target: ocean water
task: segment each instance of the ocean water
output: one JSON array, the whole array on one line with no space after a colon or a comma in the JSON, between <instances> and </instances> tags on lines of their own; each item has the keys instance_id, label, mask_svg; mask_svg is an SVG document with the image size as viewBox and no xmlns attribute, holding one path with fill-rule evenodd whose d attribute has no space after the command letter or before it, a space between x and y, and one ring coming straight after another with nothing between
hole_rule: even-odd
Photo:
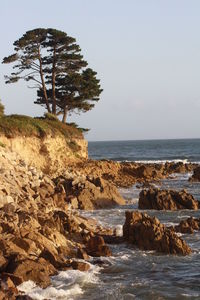
<instances>
[{"instance_id":1,"label":"ocean water","mask_svg":"<svg viewBox=\"0 0 200 300\"><path fill-rule=\"evenodd\" d=\"M52 285L46 289L42 290L36 286L31 282L26 282L21 285L20 289L26 292L34 299L40 300L49 299L54 299L67 300L72 299L76 300L80 299L85 300L128 300L132 299L143 300L172 300L200 299L200 232L196 232L191 235L183 233L182 237L189 245L194 252L190 255L185 257L169 255L158 254L152 251L142 251L131 245L125 243L118 245L111 245L113 256L107 258L103 257L100 259L104 262L104 266L100 267L94 264L94 259L91 258L91 270L87 272L82 272L73 270L60 273L52 278ZM196 162L200 162L200 140L172 140L168 141L142 141L108 142L95 142L89 143L89 154L91 158L99 159L103 159L148 161L184 160ZM140 190L135 185L127 189L120 189L120 192L127 201L127 205L113 209L99 210L86 212L80 211L84 216L96 218L102 225L109 227L117 228L119 233L122 234L122 229L125 219L125 210L129 209L133 210L137 210L138 206L138 198ZM170 188L178 190L185 188L200 201L200 183L191 183L187 180L192 174L174 174L172 178L163 180L155 185L161 188ZM161 211L149 210L144 212L157 217L166 225L173 225L190 216L196 217L200 217L200 211L185 210L175 211Z\"/></svg>"},{"instance_id":2,"label":"ocean water","mask_svg":"<svg viewBox=\"0 0 200 300\"><path fill-rule=\"evenodd\" d=\"M128 160L129 161L157 162L162 161L186 160L190 162L200 162L200 139L181 139L177 140L155 140L133 141L123 141L89 142L88 147L89 157L95 159L108 159L120 161Z\"/></svg>"}]
</instances>

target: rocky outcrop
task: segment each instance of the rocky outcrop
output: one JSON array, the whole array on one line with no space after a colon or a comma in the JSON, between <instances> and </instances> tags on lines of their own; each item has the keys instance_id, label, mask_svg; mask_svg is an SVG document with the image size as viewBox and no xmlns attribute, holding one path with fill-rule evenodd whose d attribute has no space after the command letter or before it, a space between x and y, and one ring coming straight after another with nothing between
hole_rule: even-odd
<instances>
[{"instance_id":1,"label":"rocky outcrop","mask_svg":"<svg viewBox=\"0 0 200 300\"><path fill-rule=\"evenodd\" d=\"M67 186L69 182L63 182L63 177L57 179L53 181L50 177L38 171L33 167L29 166L15 152L10 152L6 149L1 149L0 154L0 171L1 175L0 190L0 270L1 274L9 274L20 283L27 280L32 280L40 286L45 287L50 284L50 276L57 274L57 270L77 269L84 270L88 270L89 264L79 263L76 259L80 257L80 252L85 259L88 259L88 255L110 255L110 250L101 237L103 234L111 234L113 230L107 230L103 228L94 220L82 217L76 212L70 209L76 201L72 198ZM96 189L105 195L109 195L107 189L111 192L104 181L95 179L91 193L95 193ZM75 183L75 177L71 181L71 188L75 187L76 193L79 189L82 191L79 180ZM96 240L96 248L90 248L90 239Z\"/></svg>"},{"instance_id":2,"label":"rocky outcrop","mask_svg":"<svg viewBox=\"0 0 200 300\"><path fill-rule=\"evenodd\" d=\"M193 172L193 174L189 179L189 181L194 182L200 182L200 166L199 166L195 168Z\"/></svg>"},{"instance_id":3,"label":"rocky outcrop","mask_svg":"<svg viewBox=\"0 0 200 300\"><path fill-rule=\"evenodd\" d=\"M167 210L189 209L197 210L199 208L199 204L198 200L194 199L194 197L185 190L180 191L168 190L162 190L154 188L151 188L147 190L142 190L139 195L139 203L138 205L139 209L146 209Z\"/></svg>"},{"instance_id":4,"label":"rocky outcrop","mask_svg":"<svg viewBox=\"0 0 200 300\"><path fill-rule=\"evenodd\" d=\"M55 179L54 181L57 187L65 190L67 197L67 202L70 203L73 208L77 208L86 210L90 210L104 208L109 208L113 207L117 205L124 205L125 201L120 194L115 186L111 183L99 177L87 176L81 175L83 176L76 176L65 172L65 176L61 176Z\"/></svg>"},{"instance_id":5,"label":"rocky outcrop","mask_svg":"<svg viewBox=\"0 0 200 300\"><path fill-rule=\"evenodd\" d=\"M169 176L173 173L184 173L193 170L196 166L196 164L183 163L181 162L176 163L172 162L168 162L164 164L147 164L132 162L117 162L106 160L99 161L87 160L72 165L73 169L84 175L91 175L95 177L100 177L112 183L119 187L127 187L131 186L136 183L146 183L159 180L165 178Z\"/></svg>"},{"instance_id":6,"label":"rocky outcrop","mask_svg":"<svg viewBox=\"0 0 200 300\"><path fill-rule=\"evenodd\" d=\"M177 232L183 233L187 233L191 234L195 232L195 231L199 231L200 229L200 218L196 218L190 217L188 219L184 220L181 221L179 225L174 226L173 229Z\"/></svg>"},{"instance_id":7,"label":"rocky outcrop","mask_svg":"<svg viewBox=\"0 0 200 300\"><path fill-rule=\"evenodd\" d=\"M184 255L190 254L191 250L189 246L180 238L174 233L174 231L167 228L162 224L160 222L157 218L148 216L147 214L143 214L137 211L136 212L126 211L126 218L125 223L123 227L123 235L126 240L134 245L136 245L139 249L144 250L154 250L158 252L171 254Z\"/></svg>"}]
</instances>

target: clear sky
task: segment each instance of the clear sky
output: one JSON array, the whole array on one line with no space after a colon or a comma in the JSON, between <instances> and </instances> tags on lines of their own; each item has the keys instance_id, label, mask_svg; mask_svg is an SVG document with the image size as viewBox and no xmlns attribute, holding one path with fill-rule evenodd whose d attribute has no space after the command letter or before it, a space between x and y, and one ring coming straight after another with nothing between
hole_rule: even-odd
<instances>
[{"instance_id":1,"label":"clear sky","mask_svg":"<svg viewBox=\"0 0 200 300\"><path fill-rule=\"evenodd\" d=\"M84 57L88 62L90 67L97 71L104 91L99 102L93 110L79 116L72 116L69 121L76 121L81 127L92 128L86 137L90 140L120 140L143 139L176 138L200 138L200 132L200 0L194 0L63 0L36 0L32 1L18 0L1 0L0 7L0 33L1 39L0 60L13 52L12 43L28 30L40 27L50 27L62 30L75 37L82 50ZM4 80L4 74L9 74L10 69L9 65L0 65L0 95L6 108L6 113L13 113L26 114L35 116L43 114L43 110L40 106L33 104L37 91L27 88L25 83L5 85Z\"/></svg>"}]
</instances>

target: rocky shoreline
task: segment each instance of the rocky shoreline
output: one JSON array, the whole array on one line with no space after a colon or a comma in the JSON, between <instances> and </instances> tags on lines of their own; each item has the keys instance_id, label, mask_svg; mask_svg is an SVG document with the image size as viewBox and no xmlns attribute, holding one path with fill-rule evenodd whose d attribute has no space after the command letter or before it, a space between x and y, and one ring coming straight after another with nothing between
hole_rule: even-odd
<instances>
[{"instance_id":1,"label":"rocky shoreline","mask_svg":"<svg viewBox=\"0 0 200 300\"><path fill-rule=\"evenodd\" d=\"M79 214L79 210L108 209L120 205L125 205L125 201L118 191L118 187L127 187L138 184L148 187L141 192L140 196L139 209L199 209L198 201L185 191L180 192L155 190L151 188L151 183L169 177L175 173L183 173L195 171L193 177L198 178L197 164L170 163L160 164L150 164L104 161L81 160L70 163L58 172L53 174L46 174L40 170L24 161L20 154L0 146L0 171L1 175L0 190L0 280L1 287L0 299L31 299L27 296L21 295L17 289L18 285L30 279L43 288L51 284L51 276L62 270L78 269L85 272L90 268L89 257L95 257L108 256L112 255L111 248L106 244L113 243L129 242L141 249L149 249L164 253L187 255L192 251L184 241L177 236L175 232L192 232L199 229L199 220L186 220L177 227L173 228L167 228L156 219L138 212L127 212L123 237L117 235L117 231L100 226L96 220L85 218Z\"/></svg>"}]
</instances>

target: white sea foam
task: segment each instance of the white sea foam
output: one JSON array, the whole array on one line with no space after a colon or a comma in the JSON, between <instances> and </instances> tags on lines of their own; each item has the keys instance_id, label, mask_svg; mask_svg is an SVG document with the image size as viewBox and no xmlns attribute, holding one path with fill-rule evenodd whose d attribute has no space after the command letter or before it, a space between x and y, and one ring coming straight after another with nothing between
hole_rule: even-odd
<instances>
[{"instance_id":1,"label":"white sea foam","mask_svg":"<svg viewBox=\"0 0 200 300\"><path fill-rule=\"evenodd\" d=\"M185 164L187 163L191 163L187 160L189 159L173 159L175 160L171 159L173 160L139 160L133 161L137 163L152 164L154 163L159 164L165 164L166 162L173 163L171 162L176 163L177 163L181 162Z\"/></svg>"},{"instance_id":2,"label":"white sea foam","mask_svg":"<svg viewBox=\"0 0 200 300\"><path fill-rule=\"evenodd\" d=\"M114 231L116 236L123 236L123 225L120 224L115 227L115 231Z\"/></svg>"},{"instance_id":3,"label":"white sea foam","mask_svg":"<svg viewBox=\"0 0 200 300\"><path fill-rule=\"evenodd\" d=\"M50 286L45 289L38 287L34 282L30 281L25 282L18 286L18 289L31 297L35 300L42 300L46 299L51 300L55 299L64 300L72 300L74 296L80 295L84 293L84 288L83 290L84 285L88 283L92 284L96 284L99 280L97 276L100 268L96 266L91 265L91 269L87 272L82 272L78 270L71 270L59 272L58 276L52 276L52 282L51 286Z\"/></svg>"}]
</instances>

